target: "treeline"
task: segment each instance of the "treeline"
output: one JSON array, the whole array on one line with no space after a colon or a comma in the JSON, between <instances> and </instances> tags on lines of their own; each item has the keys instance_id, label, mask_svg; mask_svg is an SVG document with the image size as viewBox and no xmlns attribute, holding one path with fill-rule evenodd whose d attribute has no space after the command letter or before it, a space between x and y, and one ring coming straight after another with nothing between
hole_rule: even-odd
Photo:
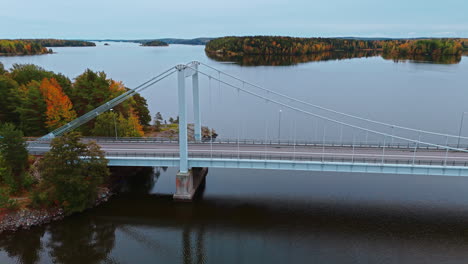
<instances>
[{"instance_id":1,"label":"treeline","mask_svg":"<svg viewBox=\"0 0 468 264\"><path fill-rule=\"evenodd\" d=\"M383 49L383 41L372 41L348 39L320 38L301 38L274 36L254 36L252 37L226 37L214 39L207 43L205 50L209 53L225 53L231 55L302 55L328 51L346 51Z\"/></svg>"},{"instance_id":2,"label":"treeline","mask_svg":"<svg viewBox=\"0 0 468 264\"><path fill-rule=\"evenodd\" d=\"M164 39L149 39L129 40L102 40L104 41L108 41L129 42L140 43L142 44L147 42L156 41L160 41L164 42L168 44L172 44L191 45L206 45L209 41L213 39L214 38L204 38L186 39L166 38L162 38Z\"/></svg>"},{"instance_id":3,"label":"treeline","mask_svg":"<svg viewBox=\"0 0 468 264\"><path fill-rule=\"evenodd\" d=\"M42 46L41 44L33 42L20 40L0 40L0 55L31 55L44 54L51 53L52 51Z\"/></svg>"},{"instance_id":4,"label":"treeline","mask_svg":"<svg viewBox=\"0 0 468 264\"><path fill-rule=\"evenodd\" d=\"M49 71L35 65L29 64L21 65L15 64L10 71L5 70L0 62L0 97L3 101L0 105L0 123L12 123L22 131L25 136L42 136L112 99L127 91L122 83L108 78L104 72L95 72L88 69L82 74L76 77L73 82L62 74ZM115 107L112 111L102 114L95 119L77 129L85 135L106 136L114 136L116 129L119 137L139 137L144 135L144 130L149 124L151 120L145 99L137 94L130 99Z\"/></svg>"},{"instance_id":5,"label":"treeline","mask_svg":"<svg viewBox=\"0 0 468 264\"><path fill-rule=\"evenodd\" d=\"M451 39L423 39L419 40L398 40L386 41L383 46L383 54L406 55L423 55L440 56L453 55L460 56L463 50L463 46L462 41L458 41Z\"/></svg>"},{"instance_id":6,"label":"treeline","mask_svg":"<svg viewBox=\"0 0 468 264\"><path fill-rule=\"evenodd\" d=\"M75 47L92 46L96 46L96 44L92 42L86 41L76 40L72 40L52 39L22 39L22 41L25 41L42 45L44 47Z\"/></svg>"},{"instance_id":7,"label":"treeline","mask_svg":"<svg viewBox=\"0 0 468 264\"><path fill-rule=\"evenodd\" d=\"M226 37L214 39L207 43L205 50L208 53L212 53L225 54L229 56L241 55L304 55L322 52L335 51L345 51L347 52L369 50L382 51L386 53L428 54L453 55L460 55L467 42L462 39L418 39L396 40L370 40L350 39L328 38L299 38L275 36L254 36L250 37Z\"/></svg>"},{"instance_id":8,"label":"treeline","mask_svg":"<svg viewBox=\"0 0 468 264\"><path fill-rule=\"evenodd\" d=\"M140 45L142 46L170 46L165 42L157 40L155 40L153 41L145 42Z\"/></svg>"}]
</instances>

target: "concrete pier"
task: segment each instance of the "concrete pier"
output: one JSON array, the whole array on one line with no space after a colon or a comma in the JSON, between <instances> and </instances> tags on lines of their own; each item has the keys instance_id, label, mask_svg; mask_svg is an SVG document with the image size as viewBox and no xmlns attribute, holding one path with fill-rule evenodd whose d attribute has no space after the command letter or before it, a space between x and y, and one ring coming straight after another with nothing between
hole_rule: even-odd
<instances>
[{"instance_id":1,"label":"concrete pier","mask_svg":"<svg viewBox=\"0 0 468 264\"><path fill-rule=\"evenodd\" d=\"M186 172L179 172L176 176L176 192L173 197L176 200L191 201L197 190L201 184L205 179L208 172L208 168L195 167Z\"/></svg>"}]
</instances>

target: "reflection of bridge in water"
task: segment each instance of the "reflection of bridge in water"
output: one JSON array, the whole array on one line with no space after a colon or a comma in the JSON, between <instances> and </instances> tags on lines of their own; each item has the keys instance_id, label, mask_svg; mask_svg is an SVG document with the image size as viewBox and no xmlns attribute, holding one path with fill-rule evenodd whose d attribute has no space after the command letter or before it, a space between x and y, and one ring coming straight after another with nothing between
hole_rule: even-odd
<instances>
[{"instance_id":1,"label":"reflection of bridge in water","mask_svg":"<svg viewBox=\"0 0 468 264\"><path fill-rule=\"evenodd\" d=\"M297 99L248 82L199 62L194 62L171 68L134 89L127 92L51 133L30 146L30 152L41 153L48 149L47 142L40 142L60 135L85 123L134 95L175 73L178 75L178 99L179 121L181 127L177 141L150 139L125 139L115 140L97 139L105 152L110 166L164 166L179 167L180 171L176 179L176 199L191 199L199 184L203 182L207 171L200 168L246 168L284 170L329 171L368 173L381 173L456 176L468 176L468 150L462 145L468 138L400 126L372 120L340 112ZM311 126L318 126L320 120L321 139L314 142L305 142L295 139L288 141L272 139L268 127L268 123L265 119L265 137L261 140L247 140L241 137L238 129L237 138L229 140L202 139L199 87L199 76L208 77L210 92L212 82L217 82L218 88L233 89L237 96L238 107L242 107L239 98L240 93L259 100L259 108L264 103L311 119ZM188 90L185 83L187 76L192 78L194 126L194 141L189 142L187 129L187 96ZM340 135L339 140L330 141L326 136L333 131L339 131ZM320 114L325 112L331 115Z\"/></svg>"}]
</instances>

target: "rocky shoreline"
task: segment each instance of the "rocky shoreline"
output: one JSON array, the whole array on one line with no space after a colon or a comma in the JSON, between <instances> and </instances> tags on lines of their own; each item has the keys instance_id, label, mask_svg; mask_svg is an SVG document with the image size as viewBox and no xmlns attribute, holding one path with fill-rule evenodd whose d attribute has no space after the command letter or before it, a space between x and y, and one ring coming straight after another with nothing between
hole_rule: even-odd
<instances>
[{"instance_id":1,"label":"rocky shoreline","mask_svg":"<svg viewBox=\"0 0 468 264\"><path fill-rule=\"evenodd\" d=\"M53 221L62 220L65 216L63 211L61 208L33 209L27 208L11 212L7 212L4 216L0 216L0 234L7 231L11 232L16 231L22 229L28 229L32 227L49 223ZM98 197L94 205L97 206L104 202L107 202L113 194L109 188L105 187L99 189Z\"/></svg>"}]
</instances>

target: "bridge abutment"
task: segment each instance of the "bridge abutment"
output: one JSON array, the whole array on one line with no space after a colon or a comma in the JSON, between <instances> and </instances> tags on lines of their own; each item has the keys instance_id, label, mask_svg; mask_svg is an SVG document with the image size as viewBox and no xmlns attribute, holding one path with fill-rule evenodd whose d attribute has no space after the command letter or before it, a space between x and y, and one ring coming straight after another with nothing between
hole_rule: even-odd
<instances>
[{"instance_id":1,"label":"bridge abutment","mask_svg":"<svg viewBox=\"0 0 468 264\"><path fill-rule=\"evenodd\" d=\"M204 180L208 172L208 168L195 167L185 172L179 172L176 176L176 192L173 197L175 200L188 201L192 201L193 197Z\"/></svg>"}]
</instances>

